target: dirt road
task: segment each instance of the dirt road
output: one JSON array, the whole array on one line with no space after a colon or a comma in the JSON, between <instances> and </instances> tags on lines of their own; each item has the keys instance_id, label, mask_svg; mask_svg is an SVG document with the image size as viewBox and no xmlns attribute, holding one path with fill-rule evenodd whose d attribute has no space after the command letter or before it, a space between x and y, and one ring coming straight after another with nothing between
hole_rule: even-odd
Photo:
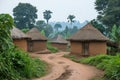
<instances>
[{"instance_id":1,"label":"dirt road","mask_svg":"<svg viewBox=\"0 0 120 80\"><path fill-rule=\"evenodd\" d=\"M94 67L90 66L77 63L74 62L66 58L62 57L62 56L67 53L64 52L58 52L60 53L52 54L32 54L32 56L34 56L38 57L43 60L52 65L52 69L51 69L49 74L41 78L35 79L32 80L89 80L94 77L99 76L103 74L103 71L101 71L97 69Z\"/></svg>"}]
</instances>

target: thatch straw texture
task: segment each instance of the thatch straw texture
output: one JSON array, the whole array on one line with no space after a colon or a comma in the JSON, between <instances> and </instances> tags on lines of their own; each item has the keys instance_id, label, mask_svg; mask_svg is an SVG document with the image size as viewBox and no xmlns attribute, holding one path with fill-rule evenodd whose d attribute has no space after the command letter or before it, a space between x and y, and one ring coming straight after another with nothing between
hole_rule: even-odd
<instances>
[{"instance_id":1,"label":"thatch straw texture","mask_svg":"<svg viewBox=\"0 0 120 80\"><path fill-rule=\"evenodd\" d=\"M26 33L26 34L32 38L32 40L47 40L47 38L41 34L39 30L36 28L32 28L31 30Z\"/></svg>"},{"instance_id":2,"label":"thatch straw texture","mask_svg":"<svg viewBox=\"0 0 120 80\"><path fill-rule=\"evenodd\" d=\"M100 31L95 28L89 23L86 25L73 35L67 40L80 41L92 41L90 40L95 41L105 41L110 40L108 38L103 35Z\"/></svg>"},{"instance_id":3,"label":"thatch straw texture","mask_svg":"<svg viewBox=\"0 0 120 80\"><path fill-rule=\"evenodd\" d=\"M11 35L13 39L21 39L26 38L30 38L30 37L17 28L16 27L13 27L12 31L11 29Z\"/></svg>"},{"instance_id":4,"label":"thatch straw texture","mask_svg":"<svg viewBox=\"0 0 120 80\"><path fill-rule=\"evenodd\" d=\"M61 35L58 35L49 41L52 43L60 43L67 44L68 42L68 41L64 39Z\"/></svg>"}]
</instances>

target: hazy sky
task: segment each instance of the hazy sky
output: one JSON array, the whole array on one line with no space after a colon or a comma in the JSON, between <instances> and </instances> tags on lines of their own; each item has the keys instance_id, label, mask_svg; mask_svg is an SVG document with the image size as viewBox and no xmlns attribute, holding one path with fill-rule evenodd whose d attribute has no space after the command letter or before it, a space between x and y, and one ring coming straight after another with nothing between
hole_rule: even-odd
<instances>
[{"instance_id":1,"label":"hazy sky","mask_svg":"<svg viewBox=\"0 0 120 80\"><path fill-rule=\"evenodd\" d=\"M93 8L95 7L94 4L95 0L1 0L0 3L0 13L10 13L12 15L13 8L17 6L19 2L25 3L29 3L36 7L38 10L37 15L38 13L38 19L43 20L43 12L46 10L51 10L53 12L52 17L50 20L51 21L67 21L67 16L70 14L77 16L76 17L75 19L80 21L81 22L85 21L86 20L91 20L95 18L96 18L97 14L96 10Z\"/></svg>"}]
</instances>

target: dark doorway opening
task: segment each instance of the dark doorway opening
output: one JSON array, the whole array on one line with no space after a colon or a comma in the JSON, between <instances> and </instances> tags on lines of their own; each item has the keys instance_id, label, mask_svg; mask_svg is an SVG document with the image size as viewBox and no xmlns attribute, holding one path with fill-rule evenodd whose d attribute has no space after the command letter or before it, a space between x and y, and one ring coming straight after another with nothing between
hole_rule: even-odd
<instances>
[{"instance_id":1,"label":"dark doorway opening","mask_svg":"<svg viewBox=\"0 0 120 80\"><path fill-rule=\"evenodd\" d=\"M86 56L89 55L89 43L88 42L84 42L82 45L83 52L82 50L83 54L84 55Z\"/></svg>"}]
</instances>

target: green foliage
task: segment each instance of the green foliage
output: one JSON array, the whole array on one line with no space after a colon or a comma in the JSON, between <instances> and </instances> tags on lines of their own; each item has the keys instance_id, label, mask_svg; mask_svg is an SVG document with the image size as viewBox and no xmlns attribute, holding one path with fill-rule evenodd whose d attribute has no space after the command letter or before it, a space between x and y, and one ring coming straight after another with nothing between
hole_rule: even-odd
<instances>
[{"instance_id":1,"label":"green foliage","mask_svg":"<svg viewBox=\"0 0 120 80\"><path fill-rule=\"evenodd\" d=\"M0 52L7 51L7 49L9 49L11 47L12 43L11 35L10 34L10 30L12 29L13 25L13 20L11 16L7 14L0 14Z\"/></svg>"},{"instance_id":2,"label":"green foliage","mask_svg":"<svg viewBox=\"0 0 120 80\"><path fill-rule=\"evenodd\" d=\"M65 39L66 37L66 39L72 35L76 32L78 31L78 30L77 26L72 27L74 28L68 28L70 27L66 26L65 30L63 30L60 34L64 36Z\"/></svg>"},{"instance_id":3,"label":"green foliage","mask_svg":"<svg viewBox=\"0 0 120 80\"><path fill-rule=\"evenodd\" d=\"M103 69L105 72L105 80L107 79L108 80L120 80L120 55L119 54L115 56L104 55L100 55L92 57L84 58L80 60L80 63L83 63L93 65L100 69Z\"/></svg>"},{"instance_id":4,"label":"green foliage","mask_svg":"<svg viewBox=\"0 0 120 80\"><path fill-rule=\"evenodd\" d=\"M93 65L101 69L105 69L106 65L104 65L108 63L107 62L106 60L109 60L113 57L106 55L96 55L98 56L93 57L95 56L92 57L84 58L79 61L82 63Z\"/></svg>"},{"instance_id":5,"label":"green foliage","mask_svg":"<svg viewBox=\"0 0 120 80\"><path fill-rule=\"evenodd\" d=\"M70 21L71 25L74 21L73 19L76 17L73 15L69 15L67 18L69 23Z\"/></svg>"},{"instance_id":6,"label":"green foliage","mask_svg":"<svg viewBox=\"0 0 120 80\"><path fill-rule=\"evenodd\" d=\"M53 29L51 25L47 24L49 25L46 25L45 29L44 27L45 35L47 38L52 32L53 34Z\"/></svg>"},{"instance_id":7,"label":"green foliage","mask_svg":"<svg viewBox=\"0 0 120 80\"><path fill-rule=\"evenodd\" d=\"M107 36L108 35L109 35L104 25L97 20L95 19L94 18L91 22L92 25L96 28L103 34Z\"/></svg>"},{"instance_id":8,"label":"green foliage","mask_svg":"<svg viewBox=\"0 0 120 80\"><path fill-rule=\"evenodd\" d=\"M107 66L105 70L105 76L110 80L120 80L120 55L115 56L114 58L110 59L108 63L110 64L107 64Z\"/></svg>"},{"instance_id":9,"label":"green foliage","mask_svg":"<svg viewBox=\"0 0 120 80\"><path fill-rule=\"evenodd\" d=\"M47 42L47 47L50 51L54 53L58 52L58 49L57 48L52 46L50 42Z\"/></svg>"},{"instance_id":10,"label":"green foliage","mask_svg":"<svg viewBox=\"0 0 120 80\"><path fill-rule=\"evenodd\" d=\"M120 27L117 27L115 24L112 28L112 30L110 34L110 36L111 40L118 43L119 45L120 43Z\"/></svg>"},{"instance_id":11,"label":"green foliage","mask_svg":"<svg viewBox=\"0 0 120 80\"><path fill-rule=\"evenodd\" d=\"M118 53L119 54L115 56L105 55L99 55L86 58L81 58L77 59L76 56L70 55L64 55L64 57L66 57L76 62L87 64L95 66L100 69L104 70L105 72L104 78L98 79L92 79L95 80L120 80L120 54Z\"/></svg>"},{"instance_id":12,"label":"green foliage","mask_svg":"<svg viewBox=\"0 0 120 80\"><path fill-rule=\"evenodd\" d=\"M40 77L46 74L46 68L47 64L44 62L38 59L33 59L27 55L29 54L21 50L16 48L11 48L13 49L9 49L9 54L1 55L0 56L0 75L1 75L0 79L7 80L5 79L10 80L22 80L23 78L26 79L24 78L28 79L26 78Z\"/></svg>"},{"instance_id":13,"label":"green foliage","mask_svg":"<svg viewBox=\"0 0 120 80\"><path fill-rule=\"evenodd\" d=\"M116 24L118 27L120 24L120 1L118 0L96 0L95 5L96 7L95 8L98 12L99 13L98 18L99 21L103 23L103 24L107 26L109 32L110 31L111 31L113 25Z\"/></svg>"},{"instance_id":14,"label":"green foliage","mask_svg":"<svg viewBox=\"0 0 120 80\"><path fill-rule=\"evenodd\" d=\"M43 13L44 19L46 19L48 25L48 22L51 17L52 12L49 10L45 10Z\"/></svg>"},{"instance_id":15,"label":"green foliage","mask_svg":"<svg viewBox=\"0 0 120 80\"><path fill-rule=\"evenodd\" d=\"M54 26L54 28L56 31L57 32L58 32L59 28L62 28L62 25L58 23L57 22Z\"/></svg>"},{"instance_id":16,"label":"green foliage","mask_svg":"<svg viewBox=\"0 0 120 80\"><path fill-rule=\"evenodd\" d=\"M26 33L30 30L27 28L25 30L25 28L21 30L22 32Z\"/></svg>"},{"instance_id":17,"label":"green foliage","mask_svg":"<svg viewBox=\"0 0 120 80\"><path fill-rule=\"evenodd\" d=\"M42 76L46 73L46 63L38 59L33 59L27 55L29 54L25 52L21 50L20 50L17 48L15 48L12 42L11 35L10 36L10 31L12 28L13 24L13 20L11 16L7 14L0 14L0 46L1 44L0 49L0 79L3 80L23 80L27 78L37 77Z\"/></svg>"},{"instance_id":18,"label":"green foliage","mask_svg":"<svg viewBox=\"0 0 120 80\"><path fill-rule=\"evenodd\" d=\"M28 3L19 3L18 6L16 6L13 10L14 21L16 25L16 27L18 27L20 29L29 28L30 30L33 26L34 27L35 20L37 17L37 11L36 7L35 7Z\"/></svg>"},{"instance_id":19,"label":"green foliage","mask_svg":"<svg viewBox=\"0 0 120 80\"><path fill-rule=\"evenodd\" d=\"M39 20L36 22L36 26L40 31L44 30L44 29L46 25L45 21L43 20Z\"/></svg>"}]
</instances>

